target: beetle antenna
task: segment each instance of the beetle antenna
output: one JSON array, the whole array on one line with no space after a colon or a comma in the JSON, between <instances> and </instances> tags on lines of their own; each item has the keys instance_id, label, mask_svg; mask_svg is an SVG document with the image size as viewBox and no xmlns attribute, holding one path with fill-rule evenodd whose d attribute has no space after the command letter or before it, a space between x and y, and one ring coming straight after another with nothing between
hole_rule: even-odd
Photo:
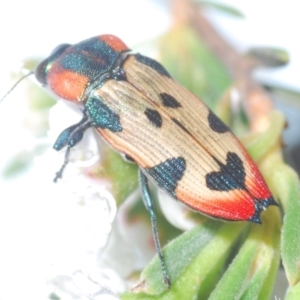
<instances>
[{"instance_id":1,"label":"beetle antenna","mask_svg":"<svg viewBox=\"0 0 300 300\"><path fill-rule=\"evenodd\" d=\"M13 91L20 82L31 75L35 74L33 73L35 72L31 71L29 73L21 77L8 91L0 100L0 103Z\"/></svg>"}]
</instances>

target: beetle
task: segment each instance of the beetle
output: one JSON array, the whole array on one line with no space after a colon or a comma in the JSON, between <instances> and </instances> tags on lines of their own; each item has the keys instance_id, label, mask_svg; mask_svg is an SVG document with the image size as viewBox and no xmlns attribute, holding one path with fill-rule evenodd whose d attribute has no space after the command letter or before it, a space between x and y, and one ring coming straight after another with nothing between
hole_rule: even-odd
<instances>
[{"instance_id":1,"label":"beetle","mask_svg":"<svg viewBox=\"0 0 300 300\"><path fill-rule=\"evenodd\" d=\"M277 205L259 170L243 146L226 125L199 99L173 79L163 66L156 61L140 54L134 54L118 37L111 35L100 35L75 44L63 44L54 49L50 55L36 67L34 73L37 80L61 98L83 106L83 116L80 122L65 129L59 136L54 145L54 149L58 151L66 147L65 162L56 174L55 181L60 178L68 162L70 149L80 142L87 128L94 127L111 147L139 166L139 179L143 201L150 214L155 244L160 259L164 282L170 288L170 282L159 241L154 210L148 182L150 180L172 197L194 210L215 218L232 221L249 221L260 224L260 213L270 205Z\"/></svg>"}]
</instances>

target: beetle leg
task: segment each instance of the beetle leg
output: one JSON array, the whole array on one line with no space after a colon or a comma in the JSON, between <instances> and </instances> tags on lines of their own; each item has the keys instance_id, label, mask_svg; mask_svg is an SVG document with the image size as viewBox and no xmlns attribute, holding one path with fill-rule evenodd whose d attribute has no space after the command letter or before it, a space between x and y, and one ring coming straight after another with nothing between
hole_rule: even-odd
<instances>
[{"instance_id":1,"label":"beetle leg","mask_svg":"<svg viewBox=\"0 0 300 300\"><path fill-rule=\"evenodd\" d=\"M82 140L84 133L88 128L92 126L91 122L85 112L84 111L84 115L82 119L79 123L73 125L64 130L63 131L58 137L53 147L54 149L58 151L67 146L67 150L66 150L64 162L61 167L59 171L57 171L53 182L57 182L58 179L62 177L65 168L69 162L70 149L80 142Z\"/></svg>"},{"instance_id":2,"label":"beetle leg","mask_svg":"<svg viewBox=\"0 0 300 300\"><path fill-rule=\"evenodd\" d=\"M149 211L150 215L154 240L156 248L161 265L163 276L163 277L164 282L167 286L169 290L171 286L171 284L167 271L163 254L161 248L158 235L156 216L155 217L154 206L153 201L151 197L148 183L148 179L141 170L140 168L139 170L139 179L141 188L142 198L147 210Z\"/></svg>"}]
</instances>

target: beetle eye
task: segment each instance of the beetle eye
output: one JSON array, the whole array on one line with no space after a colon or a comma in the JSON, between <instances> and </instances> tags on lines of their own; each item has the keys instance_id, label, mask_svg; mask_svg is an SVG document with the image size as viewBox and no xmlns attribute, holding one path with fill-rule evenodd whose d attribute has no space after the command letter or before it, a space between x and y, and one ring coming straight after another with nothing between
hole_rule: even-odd
<instances>
[{"instance_id":1,"label":"beetle eye","mask_svg":"<svg viewBox=\"0 0 300 300\"><path fill-rule=\"evenodd\" d=\"M47 86L47 75L51 67L53 62L71 45L69 44L62 44L53 49L49 57L44 60L40 63L38 65L35 70L35 76L38 81L45 86L46 84Z\"/></svg>"},{"instance_id":2,"label":"beetle eye","mask_svg":"<svg viewBox=\"0 0 300 300\"><path fill-rule=\"evenodd\" d=\"M36 78L42 85L46 86L47 85L46 74L47 76L47 71L46 71L48 64L49 66L49 61L47 58L40 63L38 65L35 69L34 73Z\"/></svg>"}]
</instances>

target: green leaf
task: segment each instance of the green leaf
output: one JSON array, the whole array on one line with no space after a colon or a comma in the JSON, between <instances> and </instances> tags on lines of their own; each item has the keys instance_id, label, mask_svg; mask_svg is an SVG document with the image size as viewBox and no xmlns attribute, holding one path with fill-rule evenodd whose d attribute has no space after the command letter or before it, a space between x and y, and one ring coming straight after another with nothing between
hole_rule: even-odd
<instances>
[{"instance_id":1,"label":"green leaf","mask_svg":"<svg viewBox=\"0 0 300 300\"><path fill-rule=\"evenodd\" d=\"M248 50L246 54L251 56L253 57L259 62L260 66L267 67L272 67L272 68L276 67L283 66L289 63L289 56L286 50L278 48L270 47L256 47Z\"/></svg>"},{"instance_id":2,"label":"green leaf","mask_svg":"<svg viewBox=\"0 0 300 300\"><path fill-rule=\"evenodd\" d=\"M287 277L290 285L293 286L299 283L300 279L300 239L299 226L298 226L300 218L300 185L298 176L291 168L283 164L277 164L277 169L274 174L274 180L276 180L276 189L284 208L285 212L284 221L282 231L281 244L282 258Z\"/></svg>"},{"instance_id":3,"label":"green leaf","mask_svg":"<svg viewBox=\"0 0 300 300\"><path fill-rule=\"evenodd\" d=\"M197 0L199 1L194 1L199 4L203 7L208 6L206 7L211 8L215 10L229 15L230 16L236 17L238 18L242 18L245 16L240 11L235 8L231 6L220 3L219 2L211 1Z\"/></svg>"},{"instance_id":4,"label":"green leaf","mask_svg":"<svg viewBox=\"0 0 300 300\"><path fill-rule=\"evenodd\" d=\"M171 291L168 291L162 280L162 275L160 263L157 256L152 261L145 269L141 275L141 279L135 288L132 293L127 293L122 295L121 299L195 299L200 296L208 295L219 277L222 269L228 258L229 251L240 234L246 223L239 224L218 222L208 219L205 223L182 235L167 245L164 249L166 264L172 285Z\"/></svg>"},{"instance_id":5,"label":"green leaf","mask_svg":"<svg viewBox=\"0 0 300 300\"><path fill-rule=\"evenodd\" d=\"M263 226L255 224L251 226L251 230L240 250L208 299L212 300L227 299L269 299L272 291L272 287L275 280L280 260L279 245L280 238L279 217L278 209L274 208L271 212L270 208L267 215L262 216Z\"/></svg>"},{"instance_id":6,"label":"green leaf","mask_svg":"<svg viewBox=\"0 0 300 300\"><path fill-rule=\"evenodd\" d=\"M290 285L294 286L298 284L300 280L300 243L299 226L298 226L300 218L300 183L297 174L289 167L283 161L281 150L281 142L279 138L275 144L269 140L269 136L265 136L265 143L271 147L268 152L262 151L260 154L266 153L267 158L260 163L260 168L272 191L274 196L279 199L284 212L284 215L281 238L281 247L282 261L285 269L286 275ZM270 136L277 137L278 126L283 128L283 122L282 117L279 117L278 113L274 113L271 119L270 131ZM260 147L256 147L258 152L259 152ZM257 159L261 157L261 155L257 155ZM274 118L277 114L278 118ZM300 299L300 294L298 296Z\"/></svg>"},{"instance_id":7,"label":"green leaf","mask_svg":"<svg viewBox=\"0 0 300 300\"><path fill-rule=\"evenodd\" d=\"M300 296L300 283L297 283L297 284L289 288L286 295L285 300L299 300Z\"/></svg>"},{"instance_id":8,"label":"green leaf","mask_svg":"<svg viewBox=\"0 0 300 300\"><path fill-rule=\"evenodd\" d=\"M285 120L281 112L277 111L272 111L272 112L269 118L269 124L268 129L261 133L246 136L241 138L242 142L246 145L248 151L252 158L256 161L258 161L270 151L270 149L276 145L280 139L283 130L285 126Z\"/></svg>"}]
</instances>

